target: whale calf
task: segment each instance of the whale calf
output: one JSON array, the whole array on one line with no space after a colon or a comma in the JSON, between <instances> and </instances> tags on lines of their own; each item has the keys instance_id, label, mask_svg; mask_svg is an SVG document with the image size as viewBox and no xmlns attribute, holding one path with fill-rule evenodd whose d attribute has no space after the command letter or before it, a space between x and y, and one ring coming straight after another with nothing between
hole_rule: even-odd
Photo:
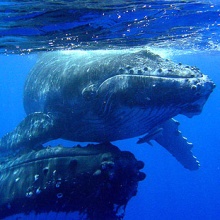
<instances>
[{"instance_id":1,"label":"whale calf","mask_svg":"<svg viewBox=\"0 0 220 220\"><path fill-rule=\"evenodd\" d=\"M75 218L72 216L68 218L62 217L66 219L109 219L114 220L123 218L125 213L126 206L130 199L137 194L138 186L139 182L145 179L146 174L140 171L144 168L144 163L136 159L133 154L127 151L121 151L115 146L109 143L103 144L90 144L84 147L78 145L70 148L60 146L44 148L38 151L29 152L20 156L11 158L0 164L0 219L4 219L9 216L13 219L22 219L22 213L25 213L27 219L55 219L47 217L50 212L74 214L72 213L77 212L81 213L81 218ZM43 218L39 218L39 214L44 214Z\"/></svg>"},{"instance_id":2,"label":"whale calf","mask_svg":"<svg viewBox=\"0 0 220 220\"><path fill-rule=\"evenodd\" d=\"M42 54L28 76L24 89L24 106L27 116L13 131L5 135L0 141L0 148L2 153L9 153L39 146L47 141L59 138L81 142L109 142L143 135L154 130L159 130L161 134L155 136L150 134L150 138L145 138L149 142L151 138L156 140L179 160L183 166L191 170L198 169L199 163L191 152L192 144L187 141L178 130L178 123L172 118L179 114L185 115L189 117L200 114L205 103L216 85L206 75L202 74L198 68L175 63L147 50L110 50L102 51L93 51L63 51L47 52Z\"/></svg>"}]
</instances>

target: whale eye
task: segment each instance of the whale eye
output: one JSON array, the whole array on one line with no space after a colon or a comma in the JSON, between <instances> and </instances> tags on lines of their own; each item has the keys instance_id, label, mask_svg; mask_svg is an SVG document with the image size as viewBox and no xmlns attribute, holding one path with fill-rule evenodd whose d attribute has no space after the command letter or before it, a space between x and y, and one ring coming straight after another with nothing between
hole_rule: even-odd
<instances>
[{"instance_id":1,"label":"whale eye","mask_svg":"<svg viewBox=\"0 0 220 220\"><path fill-rule=\"evenodd\" d=\"M82 94L83 98L87 101L89 101L95 98L96 96L96 90L94 85L89 85L91 86L86 87L82 90Z\"/></svg>"}]
</instances>

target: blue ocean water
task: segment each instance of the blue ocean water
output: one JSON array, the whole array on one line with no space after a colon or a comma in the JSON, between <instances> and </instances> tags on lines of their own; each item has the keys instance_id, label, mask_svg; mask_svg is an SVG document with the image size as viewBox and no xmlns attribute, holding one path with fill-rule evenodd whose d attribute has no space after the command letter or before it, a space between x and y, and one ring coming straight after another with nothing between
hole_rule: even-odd
<instances>
[{"instance_id":1,"label":"blue ocean water","mask_svg":"<svg viewBox=\"0 0 220 220\"><path fill-rule=\"evenodd\" d=\"M194 144L193 151L201 163L200 169L196 171L189 171L183 168L172 156L156 143L151 146L146 144L136 145L137 138L114 142L120 149L128 150L135 154L136 158L145 162L144 172L147 174L147 178L139 184L137 195L131 199L126 208L125 220L137 219L164 220L184 219L195 220L215 220L220 219L220 187L220 174L219 127L220 121L219 112L220 108L219 95L220 79L219 75L220 55L219 49L220 5L218 1L124 1L119 1L63 1L0 1L0 53L0 98L1 102L0 115L0 136L12 130L25 116L22 97L24 83L28 73L37 59L37 53L60 49L104 49L145 47L166 58L179 62L199 67L203 73L208 74L217 86L205 105L201 114L190 119L183 116L176 117L181 124L180 129L183 135ZM63 143L71 147L72 143L63 141ZM53 215L48 219L56 219ZM45 215L38 218L45 219ZM54 143L60 143L60 140Z\"/></svg>"}]
</instances>

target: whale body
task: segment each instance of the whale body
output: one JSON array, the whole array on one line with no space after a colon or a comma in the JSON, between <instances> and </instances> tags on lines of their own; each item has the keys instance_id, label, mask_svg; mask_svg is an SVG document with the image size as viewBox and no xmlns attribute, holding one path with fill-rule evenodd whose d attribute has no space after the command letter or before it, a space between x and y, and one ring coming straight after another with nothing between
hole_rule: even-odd
<instances>
[{"instance_id":1,"label":"whale body","mask_svg":"<svg viewBox=\"0 0 220 220\"><path fill-rule=\"evenodd\" d=\"M192 144L188 143L178 130L178 123L172 118L180 114L190 117L201 113L202 109L210 94L215 86L213 82L197 68L175 63L147 50L118 50L98 51L65 51L47 52L42 54L28 76L24 89L24 106L27 116L14 130L3 137L0 142L1 151L9 152L14 149L18 150L29 147L38 146L50 140L61 138L81 142L108 142L135 137L149 133L153 130L161 130L160 135L150 135L151 139L154 139L169 151L188 169L195 169L199 168L199 163L191 152Z\"/></svg>"}]
</instances>

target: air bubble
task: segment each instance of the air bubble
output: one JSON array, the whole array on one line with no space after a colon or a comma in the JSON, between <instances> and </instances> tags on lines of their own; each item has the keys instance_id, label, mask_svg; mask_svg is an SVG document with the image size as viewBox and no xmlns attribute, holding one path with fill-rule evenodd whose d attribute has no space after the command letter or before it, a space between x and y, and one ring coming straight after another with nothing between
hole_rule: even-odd
<instances>
[{"instance_id":1,"label":"air bubble","mask_svg":"<svg viewBox=\"0 0 220 220\"><path fill-rule=\"evenodd\" d=\"M97 169L99 170L96 170L93 174L93 176L97 176L101 175L101 170Z\"/></svg>"},{"instance_id":2,"label":"air bubble","mask_svg":"<svg viewBox=\"0 0 220 220\"><path fill-rule=\"evenodd\" d=\"M39 175L38 174L34 176L34 181L37 181L39 179Z\"/></svg>"},{"instance_id":3,"label":"air bubble","mask_svg":"<svg viewBox=\"0 0 220 220\"><path fill-rule=\"evenodd\" d=\"M27 194L26 192L26 197L31 197L33 194L33 192L28 192Z\"/></svg>"},{"instance_id":4,"label":"air bubble","mask_svg":"<svg viewBox=\"0 0 220 220\"><path fill-rule=\"evenodd\" d=\"M63 194L62 193L58 193L57 196L58 200L59 199L63 197Z\"/></svg>"},{"instance_id":5,"label":"air bubble","mask_svg":"<svg viewBox=\"0 0 220 220\"><path fill-rule=\"evenodd\" d=\"M61 184L61 182L57 182L56 184L56 188L59 188Z\"/></svg>"},{"instance_id":6,"label":"air bubble","mask_svg":"<svg viewBox=\"0 0 220 220\"><path fill-rule=\"evenodd\" d=\"M41 192L40 188L39 187L36 191L36 194L40 194Z\"/></svg>"}]
</instances>

